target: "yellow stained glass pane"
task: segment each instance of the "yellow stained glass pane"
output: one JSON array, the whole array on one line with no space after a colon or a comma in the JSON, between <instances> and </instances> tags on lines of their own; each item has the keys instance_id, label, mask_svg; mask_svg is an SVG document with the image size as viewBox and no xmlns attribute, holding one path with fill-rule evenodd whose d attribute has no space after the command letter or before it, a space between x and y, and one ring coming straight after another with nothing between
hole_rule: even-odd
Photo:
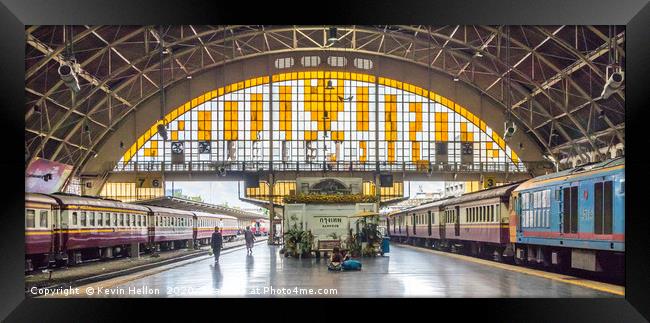
<instances>
[{"instance_id":1,"label":"yellow stained glass pane","mask_svg":"<svg viewBox=\"0 0 650 323\"><path fill-rule=\"evenodd\" d=\"M344 132L342 131L333 131L332 134L332 140L337 141L343 141L344 139Z\"/></svg>"}]
</instances>

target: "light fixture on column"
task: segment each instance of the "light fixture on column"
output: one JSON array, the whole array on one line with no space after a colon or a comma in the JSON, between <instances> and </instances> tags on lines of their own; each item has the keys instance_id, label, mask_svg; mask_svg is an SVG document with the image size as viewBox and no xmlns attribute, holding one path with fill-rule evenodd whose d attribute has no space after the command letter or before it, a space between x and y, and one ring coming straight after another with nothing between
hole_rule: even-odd
<instances>
[{"instance_id":1,"label":"light fixture on column","mask_svg":"<svg viewBox=\"0 0 650 323\"><path fill-rule=\"evenodd\" d=\"M513 136L517 129L516 124L511 120L506 120L504 124L504 134L503 139L507 142Z\"/></svg>"},{"instance_id":2,"label":"light fixture on column","mask_svg":"<svg viewBox=\"0 0 650 323\"><path fill-rule=\"evenodd\" d=\"M620 67L616 66L608 66L606 69L606 76L607 74L606 82L602 91L601 96L603 99L607 99L613 94L620 90L624 80L624 71Z\"/></svg>"},{"instance_id":3,"label":"light fixture on column","mask_svg":"<svg viewBox=\"0 0 650 323\"><path fill-rule=\"evenodd\" d=\"M58 73L65 85L74 92L76 93L80 91L80 87L79 83L75 69L75 63L72 61L65 61L61 63L58 69Z\"/></svg>"},{"instance_id":4,"label":"light fixture on column","mask_svg":"<svg viewBox=\"0 0 650 323\"><path fill-rule=\"evenodd\" d=\"M161 123L157 125L157 129L158 133L162 138L164 141L168 140L167 130L165 125L163 124L165 123Z\"/></svg>"},{"instance_id":5,"label":"light fixture on column","mask_svg":"<svg viewBox=\"0 0 650 323\"><path fill-rule=\"evenodd\" d=\"M329 30L328 37L327 41L331 44L337 41L338 41L337 34L337 28L335 27L330 27Z\"/></svg>"}]
</instances>

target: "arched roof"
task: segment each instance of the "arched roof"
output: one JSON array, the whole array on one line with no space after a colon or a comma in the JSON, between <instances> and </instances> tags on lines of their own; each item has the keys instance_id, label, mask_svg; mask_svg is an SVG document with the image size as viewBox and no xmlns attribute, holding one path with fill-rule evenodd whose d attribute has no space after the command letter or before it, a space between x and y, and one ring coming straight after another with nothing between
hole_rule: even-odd
<instances>
[{"instance_id":1,"label":"arched roof","mask_svg":"<svg viewBox=\"0 0 650 323\"><path fill-rule=\"evenodd\" d=\"M57 74L57 69L66 52L62 26L31 26L26 29L26 149L32 157L42 157L82 167L99 149L107 136L117 128L118 124L144 101L159 91L160 79L166 85L214 67L263 55L287 52L322 50L369 54L406 61L444 73L480 91L505 107L510 105L517 121L541 149L558 157L580 155L586 151L624 142L624 90L605 100L597 100L605 82L607 65L617 56L622 67L625 61L625 31L623 27L593 26L423 26L388 25L383 26L338 26L338 41L331 46L327 42L327 26L202 26L182 25L178 26L73 26L71 36L73 53L81 68L80 78L81 91L73 98ZM164 53L162 75L160 71L161 49ZM617 44L615 54L610 49L612 44Z\"/></svg>"}]
</instances>

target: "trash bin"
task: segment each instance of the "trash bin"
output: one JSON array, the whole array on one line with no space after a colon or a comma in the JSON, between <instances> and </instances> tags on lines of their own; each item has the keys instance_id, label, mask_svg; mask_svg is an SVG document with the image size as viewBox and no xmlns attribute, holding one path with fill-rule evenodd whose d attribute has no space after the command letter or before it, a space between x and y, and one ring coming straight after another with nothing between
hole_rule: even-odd
<instances>
[{"instance_id":1,"label":"trash bin","mask_svg":"<svg viewBox=\"0 0 650 323\"><path fill-rule=\"evenodd\" d=\"M381 248L382 254L389 253L390 251L390 243L389 245L390 240L388 237L384 237L382 240Z\"/></svg>"}]
</instances>

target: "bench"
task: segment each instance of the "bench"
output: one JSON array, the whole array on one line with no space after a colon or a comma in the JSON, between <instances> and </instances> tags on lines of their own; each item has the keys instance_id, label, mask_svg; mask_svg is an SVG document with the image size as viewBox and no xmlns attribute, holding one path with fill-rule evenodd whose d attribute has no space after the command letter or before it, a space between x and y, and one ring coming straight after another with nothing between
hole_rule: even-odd
<instances>
[{"instance_id":1,"label":"bench","mask_svg":"<svg viewBox=\"0 0 650 323\"><path fill-rule=\"evenodd\" d=\"M339 240L319 240L318 245L318 250L316 251L317 257L320 257L320 255L323 251L325 253L324 256L327 257L328 252L334 251L332 250L336 247L338 247L342 252L343 250L341 247L341 241Z\"/></svg>"}]
</instances>

